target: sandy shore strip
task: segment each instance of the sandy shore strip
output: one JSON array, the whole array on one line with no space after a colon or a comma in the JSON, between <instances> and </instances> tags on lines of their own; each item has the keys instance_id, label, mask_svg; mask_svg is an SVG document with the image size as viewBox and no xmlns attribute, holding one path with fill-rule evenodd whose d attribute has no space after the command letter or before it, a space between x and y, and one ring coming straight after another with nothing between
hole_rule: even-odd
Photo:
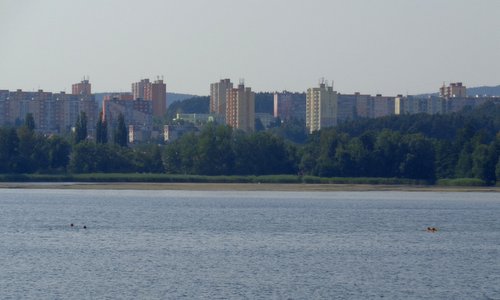
<instances>
[{"instance_id":1,"label":"sandy shore strip","mask_svg":"<svg viewBox=\"0 0 500 300\"><path fill-rule=\"evenodd\" d=\"M109 183L104 182L100 183L64 182L58 183L46 182L48 183L25 182L1 182L0 189L67 189L90 190L181 190L204 191L315 191L319 192L338 191L409 191L422 192L426 191L437 192L500 192L500 187L458 187L436 186L392 185L347 184L273 184L265 183L261 184L245 183L132 183L128 182L120 183L113 182Z\"/></svg>"}]
</instances>

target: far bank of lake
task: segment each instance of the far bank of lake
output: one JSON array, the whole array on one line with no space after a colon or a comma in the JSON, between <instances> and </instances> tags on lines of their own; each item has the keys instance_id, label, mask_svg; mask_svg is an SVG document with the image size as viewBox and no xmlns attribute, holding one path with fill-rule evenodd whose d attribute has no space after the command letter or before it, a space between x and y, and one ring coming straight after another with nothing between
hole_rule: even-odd
<instances>
[{"instance_id":1,"label":"far bank of lake","mask_svg":"<svg viewBox=\"0 0 500 300\"><path fill-rule=\"evenodd\" d=\"M159 183L137 182L0 182L0 189L74 189L93 190L182 190L205 191L309 191L313 192L350 191L400 191L423 192L500 192L500 187L496 186L449 186L425 185L354 184L295 184L291 183L287 184L271 183Z\"/></svg>"}]
</instances>

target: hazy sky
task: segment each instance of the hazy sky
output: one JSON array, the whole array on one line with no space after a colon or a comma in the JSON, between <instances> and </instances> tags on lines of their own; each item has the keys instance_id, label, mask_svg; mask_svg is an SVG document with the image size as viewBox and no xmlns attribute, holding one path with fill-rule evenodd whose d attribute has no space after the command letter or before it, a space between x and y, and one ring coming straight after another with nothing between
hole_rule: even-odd
<instances>
[{"instance_id":1,"label":"hazy sky","mask_svg":"<svg viewBox=\"0 0 500 300\"><path fill-rule=\"evenodd\" d=\"M209 84L223 78L230 78L236 83L241 77L254 91L270 91L281 90L304 91L309 87L316 86L320 77L335 81L335 90L344 93L356 92L390 95L436 91L443 81L450 82L461 81L467 86L500 85L500 0L203 0L88 0L84 1L62 0L0 0L0 89L18 89L31 90L41 88L47 91L71 91L71 84L80 81L84 75L89 75L94 92L115 91L129 91L131 83L142 78L164 75L168 91L204 95L209 95Z\"/></svg>"}]
</instances>

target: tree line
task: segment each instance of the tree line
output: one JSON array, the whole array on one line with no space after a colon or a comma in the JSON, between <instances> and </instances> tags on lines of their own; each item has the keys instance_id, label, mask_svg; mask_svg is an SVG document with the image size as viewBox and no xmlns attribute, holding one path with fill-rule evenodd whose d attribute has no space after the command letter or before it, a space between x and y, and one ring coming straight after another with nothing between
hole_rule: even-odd
<instances>
[{"instance_id":1,"label":"tree line","mask_svg":"<svg viewBox=\"0 0 500 300\"><path fill-rule=\"evenodd\" d=\"M85 114L79 117L72 137L43 136L36 133L32 117L27 117L24 125L17 128L0 128L0 173L86 173L101 172L189 174L198 175L264 175L279 174L312 175L326 177L374 177L419 179L431 182L445 178L479 178L492 185L500 178L500 105L489 103L477 109L446 115L407 115L354 121L308 135L296 120L285 122L269 130L249 134L226 126L212 123L205 125L199 133L187 133L174 142L164 145L150 144L128 147L125 120L120 115L116 128L108 129L106 123L99 117L94 140L87 138Z\"/></svg>"}]
</instances>

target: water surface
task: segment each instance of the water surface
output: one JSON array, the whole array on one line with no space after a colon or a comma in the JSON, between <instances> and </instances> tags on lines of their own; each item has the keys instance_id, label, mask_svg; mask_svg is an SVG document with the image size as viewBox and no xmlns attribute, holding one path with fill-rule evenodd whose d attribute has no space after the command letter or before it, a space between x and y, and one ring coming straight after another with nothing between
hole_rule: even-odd
<instances>
[{"instance_id":1,"label":"water surface","mask_svg":"<svg viewBox=\"0 0 500 300\"><path fill-rule=\"evenodd\" d=\"M423 298L500 299L500 200L497 193L373 192L226 192L74 190L12 190L0 190L0 299L180 299L268 299ZM438 227L438 233L425 232L427 226Z\"/></svg>"}]
</instances>

